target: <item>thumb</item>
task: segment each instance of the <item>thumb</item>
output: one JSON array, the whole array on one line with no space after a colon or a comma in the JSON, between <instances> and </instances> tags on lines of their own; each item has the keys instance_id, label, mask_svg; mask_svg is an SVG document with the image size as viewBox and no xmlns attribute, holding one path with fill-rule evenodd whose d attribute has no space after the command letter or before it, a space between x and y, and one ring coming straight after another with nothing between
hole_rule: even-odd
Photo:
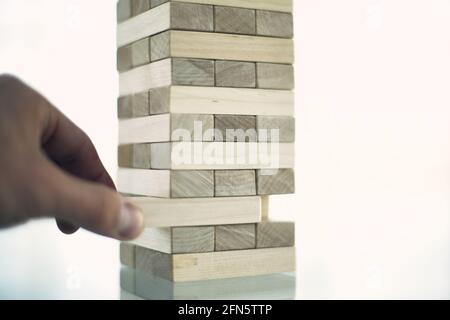
<instances>
[{"instance_id":1,"label":"thumb","mask_svg":"<svg viewBox=\"0 0 450 320\"><path fill-rule=\"evenodd\" d=\"M101 184L80 179L63 171L56 166L49 162L45 162L41 169L43 182L40 183L51 195L50 205L47 212L42 213L46 216L51 216L96 233L121 240L130 240L136 238L142 231L144 224L143 215L139 209L113 190Z\"/></svg>"}]
</instances>

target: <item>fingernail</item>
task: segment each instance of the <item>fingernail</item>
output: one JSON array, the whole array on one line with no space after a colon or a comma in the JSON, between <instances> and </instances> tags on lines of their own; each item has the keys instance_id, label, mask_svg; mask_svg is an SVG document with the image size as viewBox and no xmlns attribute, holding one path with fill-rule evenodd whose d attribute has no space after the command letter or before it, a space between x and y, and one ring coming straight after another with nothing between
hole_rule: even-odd
<instances>
[{"instance_id":1,"label":"fingernail","mask_svg":"<svg viewBox=\"0 0 450 320\"><path fill-rule=\"evenodd\" d=\"M119 222L118 228L119 236L124 239L133 239L139 235L143 228L144 221L142 213L139 209L128 201L124 200L122 203Z\"/></svg>"}]
</instances>

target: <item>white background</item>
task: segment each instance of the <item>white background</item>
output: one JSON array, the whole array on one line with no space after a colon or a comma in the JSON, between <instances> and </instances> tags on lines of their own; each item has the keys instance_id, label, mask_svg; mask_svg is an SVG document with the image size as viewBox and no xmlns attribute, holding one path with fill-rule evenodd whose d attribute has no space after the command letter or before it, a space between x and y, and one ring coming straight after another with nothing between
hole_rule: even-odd
<instances>
[{"instance_id":1,"label":"white background","mask_svg":"<svg viewBox=\"0 0 450 320\"><path fill-rule=\"evenodd\" d=\"M297 127L297 196L273 197L272 208L275 217L297 219L298 266L297 291L300 298L450 298L450 0L295 0ZM117 93L117 75L115 71L115 1L63 0L0 0L0 72L13 72L42 92L91 136L108 170L115 176L117 132L115 97ZM0 297L29 297L116 298L118 294L118 247L116 242L84 232L70 237L60 235L52 221L39 221L0 233Z\"/></svg>"}]
</instances>

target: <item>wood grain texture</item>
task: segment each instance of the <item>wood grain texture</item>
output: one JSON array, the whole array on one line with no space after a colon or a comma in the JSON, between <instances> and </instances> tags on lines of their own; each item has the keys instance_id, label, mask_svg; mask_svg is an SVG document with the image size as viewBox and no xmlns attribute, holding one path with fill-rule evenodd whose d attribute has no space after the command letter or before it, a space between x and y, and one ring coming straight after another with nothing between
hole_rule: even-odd
<instances>
[{"instance_id":1,"label":"wood grain texture","mask_svg":"<svg viewBox=\"0 0 450 320\"><path fill-rule=\"evenodd\" d=\"M162 115L157 115L148 117L144 117L128 119L123 119L119 121L119 144L135 144L168 141L171 139L171 118L169 114L164 114Z\"/></svg>"},{"instance_id":2,"label":"wood grain texture","mask_svg":"<svg viewBox=\"0 0 450 320\"><path fill-rule=\"evenodd\" d=\"M244 225L220 226L215 226L216 234L215 251L228 251L235 250L252 249L256 248L256 228L255 224L246 224Z\"/></svg>"},{"instance_id":3,"label":"wood grain texture","mask_svg":"<svg viewBox=\"0 0 450 320\"><path fill-rule=\"evenodd\" d=\"M202 198L180 199L168 199L141 197L130 197L129 200L140 208L143 213L146 227L166 227L205 226L257 223L261 221L261 203L259 197L242 197L220 198Z\"/></svg>"},{"instance_id":4,"label":"wood grain texture","mask_svg":"<svg viewBox=\"0 0 450 320\"><path fill-rule=\"evenodd\" d=\"M256 88L256 67L255 63L249 62L225 61L216 61L216 86L221 87L228 87L251 88Z\"/></svg>"},{"instance_id":5,"label":"wood grain texture","mask_svg":"<svg viewBox=\"0 0 450 320\"><path fill-rule=\"evenodd\" d=\"M189 3L171 2L171 28L174 29L200 31L210 32L214 31L214 15L213 6L209 5L197 4Z\"/></svg>"},{"instance_id":6,"label":"wood grain texture","mask_svg":"<svg viewBox=\"0 0 450 320\"><path fill-rule=\"evenodd\" d=\"M295 141L295 119L292 117L265 116L264 116L257 116L257 127L259 135L259 142L270 141L277 141L272 138L278 136L278 142L289 143ZM272 133L277 133L271 130L278 130L278 133L273 136Z\"/></svg>"},{"instance_id":7,"label":"wood grain texture","mask_svg":"<svg viewBox=\"0 0 450 320\"><path fill-rule=\"evenodd\" d=\"M257 194L260 195L291 194L295 193L295 177L293 169L280 169L276 170L257 170Z\"/></svg>"},{"instance_id":8,"label":"wood grain texture","mask_svg":"<svg viewBox=\"0 0 450 320\"><path fill-rule=\"evenodd\" d=\"M220 6L216 6L214 9L215 19L215 32L228 33L242 34L249 35L256 35L256 15L255 10L246 9Z\"/></svg>"},{"instance_id":9,"label":"wood grain texture","mask_svg":"<svg viewBox=\"0 0 450 320\"><path fill-rule=\"evenodd\" d=\"M221 142L221 141L230 142L256 142L258 138L257 136L256 117L254 116L230 115L215 115L215 121L214 126L217 131L215 135L215 140Z\"/></svg>"},{"instance_id":10,"label":"wood grain texture","mask_svg":"<svg viewBox=\"0 0 450 320\"><path fill-rule=\"evenodd\" d=\"M150 105L149 92L142 92L137 94L121 97L118 100L118 115L119 119L124 119L129 118L150 116Z\"/></svg>"},{"instance_id":11,"label":"wood grain texture","mask_svg":"<svg viewBox=\"0 0 450 320\"><path fill-rule=\"evenodd\" d=\"M267 248L286 247L290 247L295 246L295 224L292 222L263 222L256 225L256 238L257 248Z\"/></svg>"},{"instance_id":12,"label":"wood grain texture","mask_svg":"<svg viewBox=\"0 0 450 320\"><path fill-rule=\"evenodd\" d=\"M176 0L182 2L199 3L204 4L208 4L220 6L227 6L240 8L244 8L266 10L284 12L292 12L293 4L293 0L260 0L256 1L252 0Z\"/></svg>"},{"instance_id":13,"label":"wood grain texture","mask_svg":"<svg viewBox=\"0 0 450 320\"><path fill-rule=\"evenodd\" d=\"M176 58L172 60L172 84L177 85L209 86L214 86L214 61L209 60L191 59L184 59Z\"/></svg>"},{"instance_id":14,"label":"wood grain texture","mask_svg":"<svg viewBox=\"0 0 450 320\"><path fill-rule=\"evenodd\" d=\"M131 6L132 16L135 16L145 12L149 10L150 8L150 0L132 0L131 2Z\"/></svg>"},{"instance_id":15,"label":"wood grain texture","mask_svg":"<svg viewBox=\"0 0 450 320\"><path fill-rule=\"evenodd\" d=\"M119 76L119 96L124 96L141 92L160 87L168 86L172 84L172 59L165 59L139 67L133 69L122 73Z\"/></svg>"},{"instance_id":16,"label":"wood grain texture","mask_svg":"<svg viewBox=\"0 0 450 320\"><path fill-rule=\"evenodd\" d=\"M139 237L129 242L130 244L157 251L167 253L172 253L172 228L168 227L162 228L145 228Z\"/></svg>"},{"instance_id":17,"label":"wood grain texture","mask_svg":"<svg viewBox=\"0 0 450 320\"><path fill-rule=\"evenodd\" d=\"M151 61L157 61L163 59L169 58L170 56L170 34L168 31L156 35L151 37L151 46L150 44L151 52Z\"/></svg>"},{"instance_id":18,"label":"wood grain texture","mask_svg":"<svg viewBox=\"0 0 450 320\"><path fill-rule=\"evenodd\" d=\"M171 174L171 198L184 198L207 197L214 197L214 175L213 171L172 171Z\"/></svg>"},{"instance_id":19,"label":"wood grain texture","mask_svg":"<svg viewBox=\"0 0 450 320\"><path fill-rule=\"evenodd\" d=\"M132 56L132 63L133 67L135 67L150 63L150 42L149 38L145 38L135 42L131 44Z\"/></svg>"},{"instance_id":20,"label":"wood grain texture","mask_svg":"<svg viewBox=\"0 0 450 320\"><path fill-rule=\"evenodd\" d=\"M166 112L183 113L229 115L269 115L294 116L294 94L288 91L274 90L243 89L231 88L219 88L213 87L205 88L182 86L171 86L168 98L162 99L165 103L160 109ZM150 107L153 108L153 103Z\"/></svg>"},{"instance_id":21,"label":"wood grain texture","mask_svg":"<svg viewBox=\"0 0 450 320\"><path fill-rule=\"evenodd\" d=\"M209 253L172 255L173 263L173 281L177 282L196 281L238 277L251 276L295 271L295 248L272 248L268 249L259 249L215 252Z\"/></svg>"},{"instance_id":22,"label":"wood grain texture","mask_svg":"<svg viewBox=\"0 0 450 320\"><path fill-rule=\"evenodd\" d=\"M257 34L259 35L272 37L293 38L293 18L292 14L288 13L284 13L268 11L262 11L258 10L256 13L256 18Z\"/></svg>"},{"instance_id":23,"label":"wood grain texture","mask_svg":"<svg viewBox=\"0 0 450 320\"><path fill-rule=\"evenodd\" d=\"M128 70L132 68L132 49L130 44L129 46L125 46L118 49L117 52L117 68L119 72L123 72Z\"/></svg>"},{"instance_id":24,"label":"wood grain texture","mask_svg":"<svg viewBox=\"0 0 450 320\"><path fill-rule=\"evenodd\" d=\"M254 170L225 170L223 171L215 171L215 196L218 197L243 196L249 196L256 195L256 175Z\"/></svg>"},{"instance_id":25,"label":"wood grain texture","mask_svg":"<svg viewBox=\"0 0 450 320\"><path fill-rule=\"evenodd\" d=\"M119 48L126 45L141 39L146 38L166 30L170 29L170 15L171 17L170 3L166 3L132 18L120 23L117 28L117 45Z\"/></svg>"},{"instance_id":26,"label":"wood grain texture","mask_svg":"<svg viewBox=\"0 0 450 320\"><path fill-rule=\"evenodd\" d=\"M131 169L127 168L120 168L118 171L118 180L117 187L118 191L127 194L141 196L148 196L164 198L170 198L171 194L170 177L170 171L160 170Z\"/></svg>"},{"instance_id":27,"label":"wood grain texture","mask_svg":"<svg viewBox=\"0 0 450 320\"><path fill-rule=\"evenodd\" d=\"M170 0L150 0L151 2L151 8L153 8L165 3L169 1Z\"/></svg>"},{"instance_id":28,"label":"wood grain texture","mask_svg":"<svg viewBox=\"0 0 450 320\"><path fill-rule=\"evenodd\" d=\"M151 160L150 153L151 148L150 144L136 144L134 145L123 145L118 147L118 161L119 167L127 168L146 169L151 169L150 158Z\"/></svg>"},{"instance_id":29,"label":"wood grain texture","mask_svg":"<svg viewBox=\"0 0 450 320\"><path fill-rule=\"evenodd\" d=\"M172 137L171 141L213 141L214 137L213 131L214 127L214 115L183 114L171 114L171 129Z\"/></svg>"},{"instance_id":30,"label":"wood grain texture","mask_svg":"<svg viewBox=\"0 0 450 320\"><path fill-rule=\"evenodd\" d=\"M173 142L171 143L154 143L151 147L151 163L153 169L180 170L232 170L255 169L294 168L295 160L295 144L289 143L271 144L219 142Z\"/></svg>"},{"instance_id":31,"label":"wood grain texture","mask_svg":"<svg viewBox=\"0 0 450 320\"><path fill-rule=\"evenodd\" d=\"M121 264L134 268L135 266L135 251L136 247L134 245L122 242L121 244L120 242L120 258Z\"/></svg>"},{"instance_id":32,"label":"wood grain texture","mask_svg":"<svg viewBox=\"0 0 450 320\"><path fill-rule=\"evenodd\" d=\"M193 32L189 31L170 31L170 45L171 57L209 59L254 62L263 62L276 63L293 64L294 58L293 41L290 39L286 39L237 35L217 33Z\"/></svg>"},{"instance_id":33,"label":"wood grain texture","mask_svg":"<svg viewBox=\"0 0 450 320\"><path fill-rule=\"evenodd\" d=\"M171 112L170 106L171 102L171 87L160 87L162 88L157 88L150 91L150 114L154 115L167 113Z\"/></svg>"},{"instance_id":34,"label":"wood grain texture","mask_svg":"<svg viewBox=\"0 0 450 320\"><path fill-rule=\"evenodd\" d=\"M172 228L172 252L176 254L179 253L193 253L212 252L214 251L215 237L215 232L214 227L185 227L183 228Z\"/></svg>"},{"instance_id":35,"label":"wood grain texture","mask_svg":"<svg viewBox=\"0 0 450 320\"><path fill-rule=\"evenodd\" d=\"M131 0L121 0L117 2L117 22L119 23L124 21L130 18L132 14L131 11Z\"/></svg>"},{"instance_id":36,"label":"wood grain texture","mask_svg":"<svg viewBox=\"0 0 450 320\"><path fill-rule=\"evenodd\" d=\"M257 87L263 89L269 89L290 90L294 89L294 69L292 65L276 64L261 63L257 63Z\"/></svg>"},{"instance_id":37,"label":"wood grain texture","mask_svg":"<svg viewBox=\"0 0 450 320\"><path fill-rule=\"evenodd\" d=\"M137 246L136 249L136 270L145 273L158 276L164 279L173 279L173 264L172 255L160 252Z\"/></svg>"}]
</instances>

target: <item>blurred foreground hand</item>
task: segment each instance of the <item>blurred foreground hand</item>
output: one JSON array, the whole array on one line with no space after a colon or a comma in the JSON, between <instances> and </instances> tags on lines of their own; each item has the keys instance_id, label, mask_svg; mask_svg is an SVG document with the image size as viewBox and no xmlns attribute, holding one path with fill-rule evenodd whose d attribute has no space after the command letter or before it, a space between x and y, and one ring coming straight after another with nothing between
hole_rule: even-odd
<instances>
[{"instance_id":1,"label":"blurred foreground hand","mask_svg":"<svg viewBox=\"0 0 450 320\"><path fill-rule=\"evenodd\" d=\"M103 166L93 145L88 136L38 93L14 77L8 76L0 76L0 228L11 226L25 222L30 219L44 217L56 217L59 228L66 233L73 233L80 227L102 235L123 240L127 240L137 237L143 229L143 218L141 212L117 193L111 178Z\"/></svg>"}]
</instances>

